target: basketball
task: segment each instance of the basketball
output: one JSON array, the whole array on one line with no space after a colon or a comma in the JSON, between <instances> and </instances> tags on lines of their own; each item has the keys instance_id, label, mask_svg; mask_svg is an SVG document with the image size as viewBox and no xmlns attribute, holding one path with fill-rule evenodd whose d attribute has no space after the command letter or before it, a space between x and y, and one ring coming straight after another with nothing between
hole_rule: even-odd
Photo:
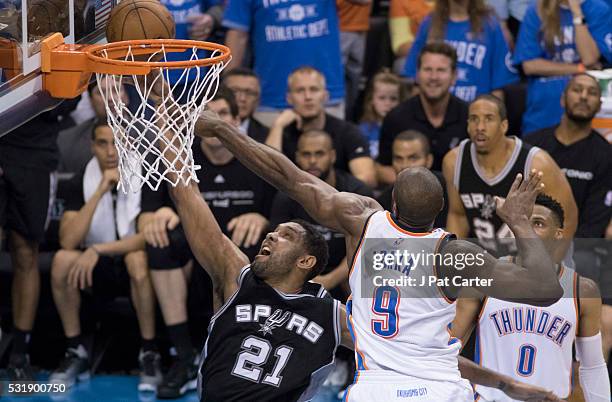
<instances>
[{"instance_id":1,"label":"basketball","mask_svg":"<svg viewBox=\"0 0 612 402\"><path fill-rule=\"evenodd\" d=\"M171 39L175 37L175 24L172 16L166 7L156 0L124 0L114 8L110 15L106 29L106 35L108 42L114 42L128 40L151 39Z\"/></svg>"}]
</instances>

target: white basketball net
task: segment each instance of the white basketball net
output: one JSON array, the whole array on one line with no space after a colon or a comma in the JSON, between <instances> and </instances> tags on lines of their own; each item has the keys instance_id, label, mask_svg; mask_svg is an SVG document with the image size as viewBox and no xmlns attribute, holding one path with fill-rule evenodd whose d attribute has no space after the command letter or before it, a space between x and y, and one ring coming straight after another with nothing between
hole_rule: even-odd
<instances>
[{"instance_id":1,"label":"white basketball net","mask_svg":"<svg viewBox=\"0 0 612 402\"><path fill-rule=\"evenodd\" d=\"M192 181L198 182L196 171L201 167L194 164L192 149L195 124L205 105L214 97L219 85L219 75L230 60L205 67L197 66L175 70L174 83L170 81L170 69L163 67L152 70L148 76L120 75L96 73L98 87L106 105L107 121L113 132L116 146L119 156L120 190L138 192L145 183L155 192L165 180L173 186L180 184L187 185ZM128 106L122 98L122 88L124 84L133 85L140 98L140 104ZM147 56L148 61L168 62L163 45L160 50ZM124 61L143 61L141 56L133 55L131 46L127 51ZM193 46L189 60L198 60L203 51ZM98 56L109 58L107 52L103 49ZM158 106L150 99L161 97ZM214 51L210 57L218 56L221 51Z\"/></svg>"}]
</instances>

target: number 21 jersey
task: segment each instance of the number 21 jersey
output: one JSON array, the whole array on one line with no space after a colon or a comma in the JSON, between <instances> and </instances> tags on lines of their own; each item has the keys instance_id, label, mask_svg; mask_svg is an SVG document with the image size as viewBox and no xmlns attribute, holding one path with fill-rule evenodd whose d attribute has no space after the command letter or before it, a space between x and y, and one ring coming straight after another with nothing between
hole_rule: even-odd
<instances>
[{"instance_id":1,"label":"number 21 jersey","mask_svg":"<svg viewBox=\"0 0 612 402\"><path fill-rule=\"evenodd\" d=\"M324 288L308 281L300 294L285 294L275 289L254 274L249 267L245 267L239 277L239 289L213 317L209 326L209 335L203 351L203 362L198 375L202 401L300 401L310 399L332 369L335 351L340 341L340 303L328 296Z\"/></svg>"}]
</instances>

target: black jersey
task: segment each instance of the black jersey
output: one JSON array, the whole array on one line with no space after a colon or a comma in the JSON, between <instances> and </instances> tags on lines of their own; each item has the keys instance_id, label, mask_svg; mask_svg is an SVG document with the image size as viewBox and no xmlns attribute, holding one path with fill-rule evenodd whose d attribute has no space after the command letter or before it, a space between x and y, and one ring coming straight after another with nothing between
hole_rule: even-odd
<instances>
[{"instance_id":1,"label":"black jersey","mask_svg":"<svg viewBox=\"0 0 612 402\"><path fill-rule=\"evenodd\" d=\"M340 341L339 303L328 296L324 288L317 284L307 282L301 294L283 294L255 276L249 267L245 267L240 274L238 290L211 319L208 338L203 351L203 357L198 376L201 401L225 402L234 401L298 401L310 399L332 369L335 350Z\"/></svg>"},{"instance_id":2,"label":"black jersey","mask_svg":"<svg viewBox=\"0 0 612 402\"><path fill-rule=\"evenodd\" d=\"M497 176L493 178L486 178L479 167L477 160L475 145L468 139L461 142L455 166L454 183L459 193L470 228L469 237L478 239L482 247L497 256L516 253L516 248L512 233L508 227L495 213L495 196L506 197L517 174L522 173L526 178L531 169L531 163L534 156L540 149L522 142L519 138L513 137L515 141L515 146L510 158L507 163Z\"/></svg>"}]
</instances>

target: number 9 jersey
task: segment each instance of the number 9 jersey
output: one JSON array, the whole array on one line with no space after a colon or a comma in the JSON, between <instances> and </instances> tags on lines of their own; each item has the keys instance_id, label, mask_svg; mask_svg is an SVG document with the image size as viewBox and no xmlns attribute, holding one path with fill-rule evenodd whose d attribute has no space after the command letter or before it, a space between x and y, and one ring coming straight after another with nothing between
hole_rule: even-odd
<instances>
[{"instance_id":1,"label":"number 9 jersey","mask_svg":"<svg viewBox=\"0 0 612 402\"><path fill-rule=\"evenodd\" d=\"M340 342L341 331L340 322L340 303L330 297L322 286L311 282L306 282L300 294L285 294L275 289L259 278L246 266L238 278L239 288L212 317L198 375L198 387L201 400L218 402L241 401L299 401L311 399L333 367L335 351Z\"/></svg>"},{"instance_id":2,"label":"number 9 jersey","mask_svg":"<svg viewBox=\"0 0 612 402\"><path fill-rule=\"evenodd\" d=\"M427 261L426 256L435 254L444 242L454 237L440 228L427 233L414 233L400 226L388 211L378 211L369 218L353 262L349 278L352 294L347 304L347 313L351 334L353 338L358 369L356 384L371 374L384 371L388 376L395 375L404 376L402 382L406 382L406 376L433 381L456 382L461 380L457 358L461 345L459 340L451 337L448 328L455 316L456 304L443 295L437 283L429 284L430 278L438 278L433 262ZM377 260L368 257L384 251L387 255L397 255L396 251L409 256L395 265L386 260L383 267L376 266ZM388 286L382 283L382 278L404 281Z\"/></svg>"}]
</instances>

